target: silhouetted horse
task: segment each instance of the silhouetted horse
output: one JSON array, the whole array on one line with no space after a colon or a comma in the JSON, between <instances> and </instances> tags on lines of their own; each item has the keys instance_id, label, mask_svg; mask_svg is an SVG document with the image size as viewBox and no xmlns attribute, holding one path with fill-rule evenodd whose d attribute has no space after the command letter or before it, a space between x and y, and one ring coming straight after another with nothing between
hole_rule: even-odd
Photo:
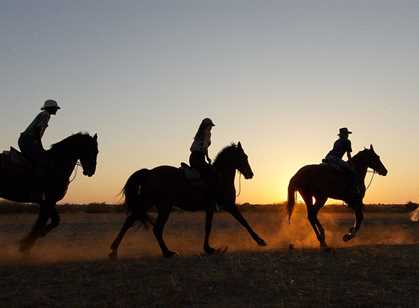
<instances>
[{"instance_id":1,"label":"silhouetted horse","mask_svg":"<svg viewBox=\"0 0 419 308\"><path fill-rule=\"evenodd\" d=\"M33 168L16 168L5 165L0 168L0 197L17 202L25 202L38 203L40 207L38 218L32 229L29 233L20 243L20 252L29 252L32 247L38 238L44 236L54 228L59 225L60 218L55 207L56 203L64 197L70 182L69 179L79 159L83 170L83 174L90 177L95 174L98 150L97 135L91 136L87 134L77 133L53 145L47 152L48 159L53 167L41 178ZM6 158L0 154L0 167Z\"/></svg>"},{"instance_id":2,"label":"silhouetted horse","mask_svg":"<svg viewBox=\"0 0 419 308\"><path fill-rule=\"evenodd\" d=\"M308 218L320 243L321 248L328 249L325 239L325 232L317 217L318 212L324 205L328 198L332 198L345 201L354 211L356 219L354 225L343 238L344 241L349 241L355 236L361 225L363 218L363 199L366 190L364 181L368 168L371 168L380 175L387 176L387 170L380 160L380 157L375 153L372 144L369 149L365 149L352 157L351 163L356 173L362 181L361 186L361 196L353 197L353 190L348 189L351 179L345 172L327 164L313 165L308 165L301 168L290 180L288 190L288 213L290 222L295 202L295 192L298 191L306 204L307 208ZM313 205L313 198L316 200Z\"/></svg>"},{"instance_id":3,"label":"silhouetted horse","mask_svg":"<svg viewBox=\"0 0 419 308\"><path fill-rule=\"evenodd\" d=\"M201 210L206 211L206 218L204 250L207 254L212 254L218 251L209 245L209 240L214 210L214 203L211 199L215 199L220 206L238 220L247 230L258 245L265 246L266 242L255 233L241 214L235 204L236 192L234 185L235 173L237 169L247 179L253 178L253 173L249 164L248 159L239 141L238 145L232 145L223 149L216 158L213 165L217 175L216 196L209 196L207 187L193 185L179 168L168 166L160 166L153 169L141 169L132 174L127 181L123 189L123 193L125 197L125 204L129 210L129 214L118 235L111 246L110 258L117 258L119 246L126 232L137 220L146 225L148 223L153 225L153 232L159 244L164 257L172 257L175 253L169 250L163 239L163 230L173 205L189 211ZM154 205L158 211L157 221L153 222L146 212Z\"/></svg>"}]
</instances>

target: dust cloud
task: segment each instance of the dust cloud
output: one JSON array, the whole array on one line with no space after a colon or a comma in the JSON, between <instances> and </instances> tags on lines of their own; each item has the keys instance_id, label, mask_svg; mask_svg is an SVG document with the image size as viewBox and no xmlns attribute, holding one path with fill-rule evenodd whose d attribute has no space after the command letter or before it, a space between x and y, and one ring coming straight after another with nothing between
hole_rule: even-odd
<instances>
[{"instance_id":1,"label":"dust cloud","mask_svg":"<svg viewBox=\"0 0 419 308\"><path fill-rule=\"evenodd\" d=\"M113 213L103 214L72 213L62 215L62 224L46 237L39 240L29 256L22 256L18 250L18 242L30 229L37 216L30 214L13 214L0 216L0 264L19 263L50 263L86 260L86 261L107 259L110 245L123 223L126 215ZM290 225L284 208L243 211L243 215L255 231L268 243L268 247L259 247L245 230L230 214L222 212L215 214L210 243L214 248L228 247L227 253L244 251L261 252L276 250L287 250L291 243L295 249L319 249L319 244L306 217L306 212L304 206L297 206ZM374 245L394 245L419 243L418 225L410 222L408 215L380 213L366 213L363 225L357 236L351 242L343 242L342 237L353 224L354 217L350 210L341 212L320 211L319 219L326 231L326 242L334 248ZM202 254L205 223L205 213L173 212L163 234L168 247L182 256ZM119 249L120 258L161 257L160 249L151 230L132 228L127 234Z\"/></svg>"}]
</instances>

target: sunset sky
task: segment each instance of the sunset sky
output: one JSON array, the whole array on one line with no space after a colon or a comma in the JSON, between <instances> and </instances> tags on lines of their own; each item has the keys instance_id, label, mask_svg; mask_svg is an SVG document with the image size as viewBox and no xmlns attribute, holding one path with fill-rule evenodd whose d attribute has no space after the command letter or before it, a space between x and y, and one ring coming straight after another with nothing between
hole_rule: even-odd
<instances>
[{"instance_id":1,"label":"sunset sky","mask_svg":"<svg viewBox=\"0 0 419 308\"><path fill-rule=\"evenodd\" d=\"M17 138L39 111L44 99L55 98L62 108L52 120L44 138L46 147L79 130L98 134L100 151L96 176L88 178L79 174L63 202L119 202L118 194L128 176L137 169L165 164L175 165L188 160L189 148L198 125L203 117L211 117L215 123L210 156L215 157L218 151L231 142L241 141L255 173L254 179L242 181L242 193L237 202L269 203L284 201L289 179L302 165L320 162L332 146L340 127L347 126L354 132L351 137L355 153L372 143L389 171L388 177L376 177L366 197L365 202L396 203L419 200L419 1L352 1L238 1L233 0L189 1L172 0L128 1L36 1L2 0L0 4L0 151L17 145Z\"/></svg>"}]
</instances>

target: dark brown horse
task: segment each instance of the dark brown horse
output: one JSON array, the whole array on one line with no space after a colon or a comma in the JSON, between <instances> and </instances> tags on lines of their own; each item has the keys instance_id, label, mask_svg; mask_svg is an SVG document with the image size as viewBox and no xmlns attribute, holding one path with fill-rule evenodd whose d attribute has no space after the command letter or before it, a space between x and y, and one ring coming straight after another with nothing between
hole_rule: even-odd
<instances>
[{"instance_id":1,"label":"dark brown horse","mask_svg":"<svg viewBox=\"0 0 419 308\"><path fill-rule=\"evenodd\" d=\"M213 165L217 175L217 187L215 196L210 196L206 186L193 185L190 181L186 179L183 173L179 168L168 166L160 166L153 169L141 169L131 175L124 186L123 193L125 197L125 205L129 211L128 216L119 233L111 246L110 258L118 258L118 248L126 232L137 220L145 225L149 223L153 225L153 232L159 244L164 257L172 257L175 253L168 249L163 239L163 230L173 206L189 211L196 211L201 210L206 212L206 218L204 250L207 254L212 254L218 251L209 245L209 240L214 210L214 204L213 199L244 226L258 245L265 246L265 241L256 234L241 214L235 204L236 192L234 185L234 181L236 170L242 173L246 179L253 178L253 173L249 164L248 158L239 142L223 149L216 158ZM155 223L146 212L154 206L157 208L158 214Z\"/></svg>"},{"instance_id":2,"label":"dark brown horse","mask_svg":"<svg viewBox=\"0 0 419 308\"><path fill-rule=\"evenodd\" d=\"M60 142L53 145L47 152L48 159L53 167L47 175L42 177L30 166L27 168L14 167L7 164L5 156L0 155L0 197L17 202L27 202L40 204L40 208L38 218L32 229L29 233L20 243L20 252L29 252L39 237L43 237L53 229L59 225L60 219L59 215L55 207L56 203L64 197L70 182L69 179L79 159L83 170L83 174L90 177L95 174L98 150L97 135L91 136L87 134L79 133L66 138Z\"/></svg>"},{"instance_id":3,"label":"dark brown horse","mask_svg":"<svg viewBox=\"0 0 419 308\"><path fill-rule=\"evenodd\" d=\"M380 175L387 176L387 170L381 161L379 156L375 153L372 144L369 149L365 149L354 156L351 161L351 164L362 183L360 184L361 188L361 194L357 196L353 195L353 190L349 189L351 178L344 171L338 170L334 167L327 164L313 165L308 165L303 167L291 178L288 189L288 209L289 221L291 217L295 203L295 192L298 191L306 204L307 208L308 218L320 243L321 248L328 249L325 239L325 232L317 217L318 212L324 205L328 198L343 200L354 210L356 219L354 226L350 228L349 232L342 237L345 242L353 239L360 228L363 217L363 200L366 190L364 181L368 168L372 169ZM315 199L314 205L313 198Z\"/></svg>"}]
</instances>

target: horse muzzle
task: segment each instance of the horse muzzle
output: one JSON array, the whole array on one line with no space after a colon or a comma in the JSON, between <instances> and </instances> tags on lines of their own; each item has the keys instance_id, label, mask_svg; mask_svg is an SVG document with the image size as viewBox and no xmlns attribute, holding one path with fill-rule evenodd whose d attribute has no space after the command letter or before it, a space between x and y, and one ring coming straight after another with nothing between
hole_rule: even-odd
<instances>
[{"instance_id":1,"label":"horse muzzle","mask_svg":"<svg viewBox=\"0 0 419 308\"><path fill-rule=\"evenodd\" d=\"M387 169L382 170L378 171L378 174L382 176L386 176L388 173Z\"/></svg>"},{"instance_id":2,"label":"horse muzzle","mask_svg":"<svg viewBox=\"0 0 419 308\"><path fill-rule=\"evenodd\" d=\"M253 172L248 173L244 174L245 179L252 179L254 176Z\"/></svg>"},{"instance_id":3,"label":"horse muzzle","mask_svg":"<svg viewBox=\"0 0 419 308\"><path fill-rule=\"evenodd\" d=\"M83 171L83 175L90 177L92 177L94 174L94 172L91 172Z\"/></svg>"}]
</instances>

